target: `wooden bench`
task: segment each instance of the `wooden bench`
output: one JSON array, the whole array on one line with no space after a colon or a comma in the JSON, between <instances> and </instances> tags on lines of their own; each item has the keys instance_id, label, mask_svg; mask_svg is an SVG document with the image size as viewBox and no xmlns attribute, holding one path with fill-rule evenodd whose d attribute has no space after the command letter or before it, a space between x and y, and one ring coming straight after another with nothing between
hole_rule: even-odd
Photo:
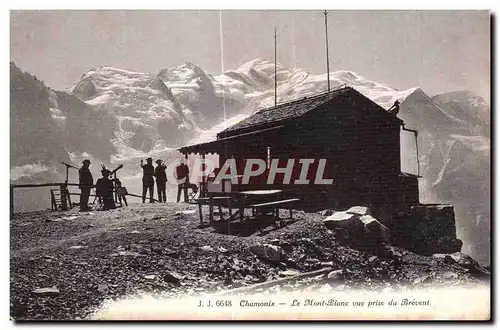
<instances>
[{"instance_id":1,"label":"wooden bench","mask_svg":"<svg viewBox=\"0 0 500 330\"><path fill-rule=\"evenodd\" d=\"M213 196L209 197L205 197L193 199L198 203L200 218L200 224L203 224L203 220L202 205L209 205L209 221L211 225L213 221L213 213L214 201L225 200L223 201L228 201L229 212L230 216L232 212L231 201L232 198L229 196ZM220 216L222 219L222 209L220 204L217 204L219 211Z\"/></svg>"},{"instance_id":2,"label":"wooden bench","mask_svg":"<svg viewBox=\"0 0 500 330\"><path fill-rule=\"evenodd\" d=\"M301 201L297 198L293 198L291 199L281 200L270 202L249 205L252 209L252 213L255 217L256 213L263 214L267 214L270 212L266 210L272 209L273 220L276 222L279 218L279 207L282 205L289 205L290 219L293 219L292 214L292 209L291 207L293 202Z\"/></svg>"}]
</instances>

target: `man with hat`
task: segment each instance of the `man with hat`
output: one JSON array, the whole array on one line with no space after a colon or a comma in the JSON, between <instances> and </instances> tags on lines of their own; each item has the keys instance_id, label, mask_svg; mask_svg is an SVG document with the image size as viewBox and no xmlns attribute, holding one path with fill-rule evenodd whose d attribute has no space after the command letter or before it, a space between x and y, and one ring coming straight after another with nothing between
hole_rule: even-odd
<instances>
[{"instance_id":1,"label":"man with hat","mask_svg":"<svg viewBox=\"0 0 500 330\"><path fill-rule=\"evenodd\" d=\"M145 203L147 190L149 190L149 193L150 203L154 203L154 198L153 200L154 192L154 174L155 170L153 165L152 162L152 158L150 157L145 160L147 160L147 164L143 165L143 160L141 160L141 167L143 171L143 176L142 181L143 185L142 198L142 202Z\"/></svg>"},{"instance_id":2,"label":"man with hat","mask_svg":"<svg viewBox=\"0 0 500 330\"><path fill-rule=\"evenodd\" d=\"M114 186L113 182L109 177L111 172L103 166L101 171L102 177L97 180L96 185L96 196L101 200L102 204L102 210L108 210L116 208L116 206L114 202L114 198L113 194L114 190Z\"/></svg>"},{"instance_id":3,"label":"man with hat","mask_svg":"<svg viewBox=\"0 0 500 330\"><path fill-rule=\"evenodd\" d=\"M185 163L185 162L182 158L180 163L176 168L176 178L178 182L177 203L181 202L180 201L182 191L184 194L184 202L188 203L188 199L187 190L190 183L189 180L189 168Z\"/></svg>"},{"instance_id":4,"label":"man with hat","mask_svg":"<svg viewBox=\"0 0 500 330\"><path fill-rule=\"evenodd\" d=\"M166 203L167 199L166 194L166 186L167 178L165 170L166 172L166 167L163 163L162 165L163 160L157 160L156 162L157 166L155 169L155 173L158 195L158 201Z\"/></svg>"},{"instance_id":5,"label":"man with hat","mask_svg":"<svg viewBox=\"0 0 500 330\"><path fill-rule=\"evenodd\" d=\"M88 202L91 190L93 186L93 177L91 173L89 168L91 163L87 158L83 162L83 166L79 170L79 189L81 190L80 199L80 212L89 211Z\"/></svg>"}]
</instances>

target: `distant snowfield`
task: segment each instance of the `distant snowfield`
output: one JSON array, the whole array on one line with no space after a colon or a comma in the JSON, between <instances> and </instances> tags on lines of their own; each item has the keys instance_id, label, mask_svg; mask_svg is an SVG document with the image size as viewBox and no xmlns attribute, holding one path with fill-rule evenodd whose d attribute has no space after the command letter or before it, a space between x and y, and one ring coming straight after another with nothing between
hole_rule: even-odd
<instances>
[{"instance_id":1,"label":"distant snowfield","mask_svg":"<svg viewBox=\"0 0 500 330\"><path fill-rule=\"evenodd\" d=\"M10 172L10 179L11 181L15 181L23 177L30 177L40 173L45 173L47 172L56 173L56 170L53 168L51 168L41 164L25 164L27 165L11 167Z\"/></svg>"},{"instance_id":2,"label":"distant snowfield","mask_svg":"<svg viewBox=\"0 0 500 330\"><path fill-rule=\"evenodd\" d=\"M58 124L63 125L64 125L66 121L66 117L62 111L56 108L49 108L49 111L50 109L52 119L54 119Z\"/></svg>"},{"instance_id":3,"label":"distant snowfield","mask_svg":"<svg viewBox=\"0 0 500 330\"><path fill-rule=\"evenodd\" d=\"M248 117L250 115L244 114L239 114L228 119L220 124L213 127L212 129L208 130L201 131L198 137L189 141L188 145L202 143L211 141L216 140L216 135L220 132L227 128Z\"/></svg>"}]
</instances>

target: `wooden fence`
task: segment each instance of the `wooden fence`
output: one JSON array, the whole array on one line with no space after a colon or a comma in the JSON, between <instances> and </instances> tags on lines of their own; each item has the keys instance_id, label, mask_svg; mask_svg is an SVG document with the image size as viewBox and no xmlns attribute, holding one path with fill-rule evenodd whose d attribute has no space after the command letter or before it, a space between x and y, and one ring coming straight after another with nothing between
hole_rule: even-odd
<instances>
[{"instance_id":1,"label":"wooden fence","mask_svg":"<svg viewBox=\"0 0 500 330\"><path fill-rule=\"evenodd\" d=\"M80 186L76 183L40 183L38 184L10 184L10 214L11 216L15 214L14 209L14 190L17 189L29 188L44 187L58 187L61 191L71 186L76 187ZM134 194L128 193L125 195L138 198L142 198L142 196ZM70 195L74 195L78 196L81 194L75 193L67 193ZM156 202L159 200L152 199ZM94 194L89 196L95 196Z\"/></svg>"},{"instance_id":2,"label":"wooden fence","mask_svg":"<svg viewBox=\"0 0 500 330\"><path fill-rule=\"evenodd\" d=\"M11 184L10 187L10 211L11 217L14 213L14 190L17 189L29 188L44 187L57 187L62 190L69 186L78 186L78 184L72 183L40 183L36 184Z\"/></svg>"}]
</instances>

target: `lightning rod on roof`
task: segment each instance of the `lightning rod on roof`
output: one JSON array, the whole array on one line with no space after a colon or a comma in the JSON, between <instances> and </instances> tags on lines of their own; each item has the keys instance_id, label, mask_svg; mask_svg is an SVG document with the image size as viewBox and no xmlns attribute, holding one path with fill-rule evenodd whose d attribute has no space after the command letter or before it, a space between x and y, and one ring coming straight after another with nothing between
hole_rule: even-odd
<instances>
[{"instance_id":1,"label":"lightning rod on roof","mask_svg":"<svg viewBox=\"0 0 500 330\"><path fill-rule=\"evenodd\" d=\"M274 104L276 107L277 103L277 37L276 28L274 28L274 46L275 50L274 69L274 79L275 87Z\"/></svg>"},{"instance_id":2,"label":"lightning rod on roof","mask_svg":"<svg viewBox=\"0 0 500 330\"><path fill-rule=\"evenodd\" d=\"M329 62L328 42L328 22L327 17L328 13L326 9L323 13L324 13L325 19L325 29L326 47L326 57L327 75L327 84L328 92L330 91L330 87Z\"/></svg>"}]
</instances>

